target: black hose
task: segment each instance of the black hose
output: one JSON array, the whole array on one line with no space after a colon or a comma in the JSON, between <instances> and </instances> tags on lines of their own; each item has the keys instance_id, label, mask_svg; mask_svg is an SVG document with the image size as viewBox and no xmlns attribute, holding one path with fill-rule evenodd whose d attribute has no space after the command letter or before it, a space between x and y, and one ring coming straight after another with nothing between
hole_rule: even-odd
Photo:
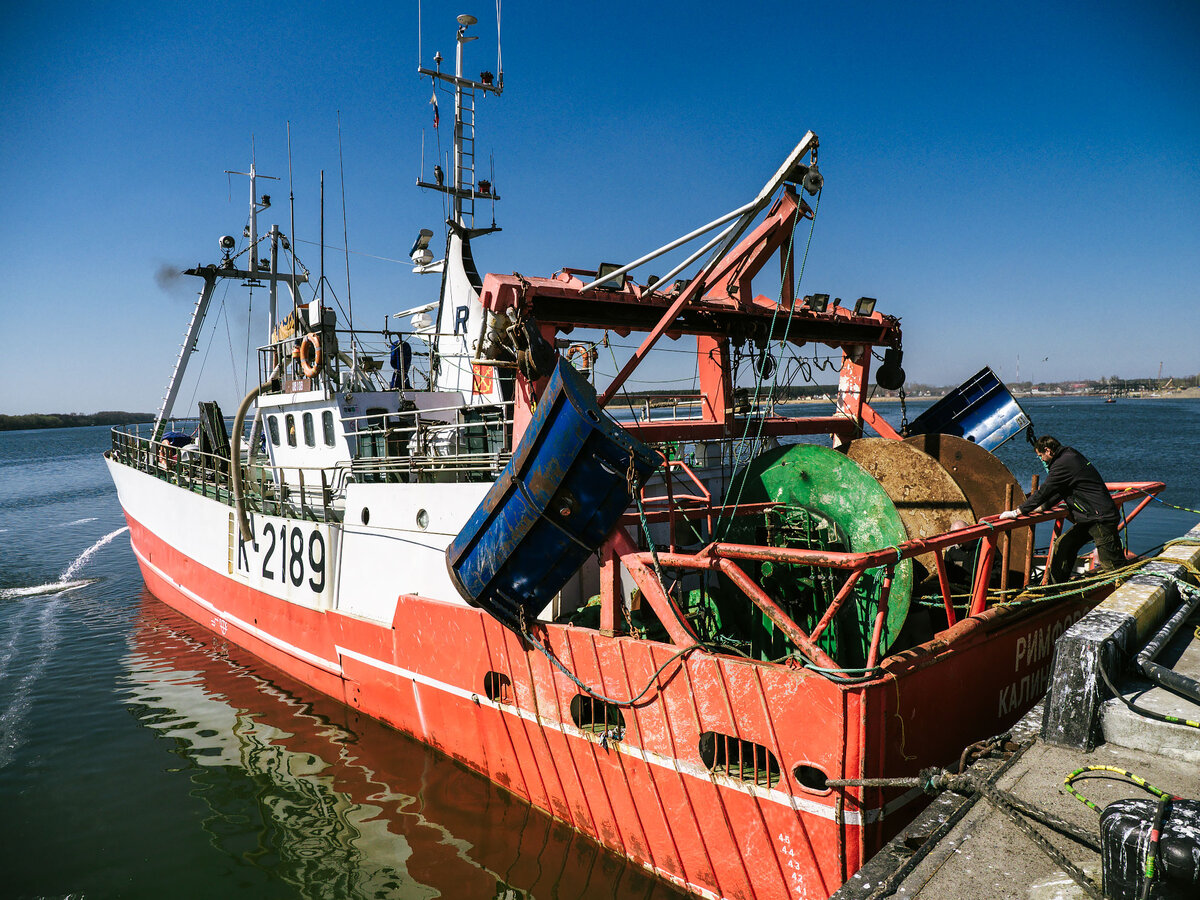
<instances>
[{"instance_id":1,"label":"black hose","mask_svg":"<svg viewBox=\"0 0 1200 900\"><path fill-rule=\"evenodd\" d=\"M1181 594L1190 595L1175 613L1150 640L1136 657L1136 665L1146 677L1167 689L1179 694L1194 703L1200 704L1200 682L1155 662L1155 658L1172 638L1178 629L1200 605L1200 590L1184 586L1177 581L1176 585Z\"/></svg>"}]
</instances>

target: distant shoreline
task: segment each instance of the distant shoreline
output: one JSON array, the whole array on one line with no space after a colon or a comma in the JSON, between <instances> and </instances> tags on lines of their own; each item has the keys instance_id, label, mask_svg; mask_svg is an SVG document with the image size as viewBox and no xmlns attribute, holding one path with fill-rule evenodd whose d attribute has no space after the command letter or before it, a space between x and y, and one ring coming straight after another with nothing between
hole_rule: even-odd
<instances>
[{"instance_id":1,"label":"distant shoreline","mask_svg":"<svg viewBox=\"0 0 1200 900\"><path fill-rule=\"evenodd\" d=\"M154 421L155 415L151 413L133 413L121 411L102 411L95 414L67 414L63 413L8 415L0 415L0 431L34 430L43 429L150 423Z\"/></svg>"},{"instance_id":2,"label":"distant shoreline","mask_svg":"<svg viewBox=\"0 0 1200 900\"><path fill-rule=\"evenodd\" d=\"M132 413L120 411L103 411L95 414L74 414L56 413L46 414L0 415L0 431L34 430L42 429L152 423L155 419L154 413ZM1165 393L1120 395L1115 398L1120 402L1150 400L1200 399L1200 386ZM1021 393L1013 395L1019 400L1032 399L1104 399L1104 394L1081 394ZM798 398L779 401L779 405L831 403L833 398ZM641 407L645 401L630 397L628 402L617 400L610 404L615 407ZM945 393L907 397L908 401L933 401L943 398ZM875 397L871 403L899 403L900 397ZM652 398L651 405L656 408L671 403L663 398Z\"/></svg>"}]
</instances>

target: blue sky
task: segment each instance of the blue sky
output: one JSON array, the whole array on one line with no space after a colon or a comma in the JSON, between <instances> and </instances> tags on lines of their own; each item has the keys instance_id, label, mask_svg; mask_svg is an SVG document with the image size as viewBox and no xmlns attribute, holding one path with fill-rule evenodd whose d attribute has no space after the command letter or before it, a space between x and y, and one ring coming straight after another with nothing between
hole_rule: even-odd
<instances>
[{"instance_id":1,"label":"blue sky","mask_svg":"<svg viewBox=\"0 0 1200 900\"><path fill-rule=\"evenodd\" d=\"M954 384L989 363L1003 376L1041 379L1195 373L1200 367L1200 11L1193 2L1005 3L509 3L503 5L504 96L482 100L477 117L480 158L494 154L500 232L475 247L481 269L532 274L631 259L747 201L807 129L818 132L826 181L801 291L879 298L879 309L902 317L909 379ZM467 71L496 68L495 6L427 0L417 3L7 3L0 15L0 239L8 258L0 295L5 322L0 413L156 409L184 332L195 290L155 278L160 270L216 261L219 234L241 234L248 188L224 169L246 170L253 138L259 171L285 179L265 188L276 204L260 221L287 229L287 122L291 123L298 249L315 273L319 171L326 169L327 243L343 246L337 120L340 111L354 310L360 327L378 327L384 315L432 299L436 283L376 257L404 258L418 227L440 227L440 198L415 189L424 138L426 176L434 161L429 82L415 76L437 49L452 63L454 15L469 11L480 18ZM211 316L194 370L208 352L198 399L210 396L232 409L242 388L248 316L236 291ZM342 253L330 250L325 272L344 296ZM442 138L448 141L450 112L442 103Z\"/></svg>"}]
</instances>

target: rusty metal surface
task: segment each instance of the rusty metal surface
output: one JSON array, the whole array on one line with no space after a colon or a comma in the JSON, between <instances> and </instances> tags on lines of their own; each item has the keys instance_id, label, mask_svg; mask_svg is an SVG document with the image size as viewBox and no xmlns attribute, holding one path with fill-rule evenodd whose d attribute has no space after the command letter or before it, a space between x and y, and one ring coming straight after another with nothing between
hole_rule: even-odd
<instances>
[{"instance_id":1,"label":"rusty metal surface","mask_svg":"<svg viewBox=\"0 0 1200 900\"><path fill-rule=\"evenodd\" d=\"M863 438L852 441L846 454L861 466L877 480L894 503L910 539L924 539L953 529L955 523L975 524L976 518L967 497L950 473L937 460L916 446L903 442L881 438ZM931 552L914 557L927 573L934 571L935 562Z\"/></svg>"},{"instance_id":2,"label":"rusty metal surface","mask_svg":"<svg viewBox=\"0 0 1200 900\"><path fill-rule=\"evenodd\" d=\"M976 519L996 514L1005 510L1005 486L1012 484L1013 508L1023 502L1027 496L1016 479L1004 464L994 455L976 444L957 436L936 434L911 436L902 442L916 447L936 459L952 476L965 495ZM1030 532L1024 528L1010 531L1011 548L1009 558L1010 572L1018 573L1023 567L1030 542Z\"/></svg>"}]
</instances>

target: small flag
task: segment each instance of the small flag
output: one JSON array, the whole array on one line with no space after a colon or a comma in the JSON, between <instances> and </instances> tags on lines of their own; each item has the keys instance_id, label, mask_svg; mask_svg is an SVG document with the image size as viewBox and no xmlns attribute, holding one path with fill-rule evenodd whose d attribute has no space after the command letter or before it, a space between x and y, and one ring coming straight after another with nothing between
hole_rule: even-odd
<instances>
[{"instance_id":1,"label":"small flag","mask_svg":"<svg viewBox=\"0 0 1200 900\"><path fill-rule=\"evenodd\" d=\"M472 391L475 396L486 396L492 394L494 387L494 370L493 366L472 362L473 382Z\"/></svg>"},{"instance_id":2,"label":"small flag","mask_svg":"<svg viewBox=\"0 0 1200 900\"><path fill-rule=\"evenodd\" d=\"M436 88L435 86L430 102L433 108L433 121L435 129L439 126L439 114L438 103L436 95Z\"/></svg>"}]
</instances>

